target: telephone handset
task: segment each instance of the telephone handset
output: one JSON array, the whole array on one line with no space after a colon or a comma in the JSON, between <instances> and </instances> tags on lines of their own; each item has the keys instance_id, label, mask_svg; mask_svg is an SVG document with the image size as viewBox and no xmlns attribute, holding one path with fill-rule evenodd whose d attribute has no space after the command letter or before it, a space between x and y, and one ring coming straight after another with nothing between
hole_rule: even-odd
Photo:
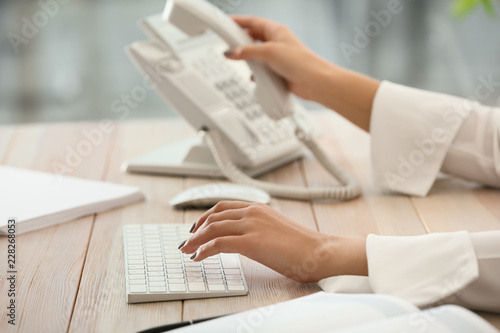
<instances>
[{"instance_id":1,"label":"telephone handset","mask_svg":"<svg viewBox=\"0 0 500 333\"><path fill-rule=\"evenodd\" d=\"M150 40L132 44L127 50L130 57L138 69L155 83L156 90L170 104L201 134L214 162L225 177L235 182L263 189L273 196L301 200L328 199L347 200L359 196L360 190L356 180L340 169L326 156L310 134L302 106L292 97L283 80L262 63L254 61L245 62L227 60L222 53L229 48L245 45L253 42L243 29L216 7L203 0L167 0L163 16L148 17L142 22L142 27L150 37ZM302 156L301 142L310 149L324 167L345 186L323 188L306 188L267 183L249 177L241 168L266 171ZM202 146L187 153L186 160L198 160L204 153ZM249 80L252 73L256 82Z\"/></svg>"},{"instance_id":2,"label":"telephone handset","mask_svg":"<svg viewBox=\"0 0 500 333\"><path fill-rule=\"evenodd\" d=\"M188 35L193 36L197 36L209 29L221 37L227 43L230 48L252 44L254 40L228 16L216 7L205 1L179 0L167 0L166 6L163 15L163 20L171 23ZM290 94L283 79L270 70L267 66L259 62L253 61L247 61L257 83L255 90L255 97L270 118L276 120L293 115L294 110Z\"/></svg>"}]
</instances>

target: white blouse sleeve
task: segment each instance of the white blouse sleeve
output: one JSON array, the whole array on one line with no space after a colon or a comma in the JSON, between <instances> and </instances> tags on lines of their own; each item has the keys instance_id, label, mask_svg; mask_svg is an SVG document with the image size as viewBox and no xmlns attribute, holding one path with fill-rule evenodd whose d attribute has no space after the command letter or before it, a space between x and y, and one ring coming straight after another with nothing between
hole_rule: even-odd
<instances>
[{"instance_id":1,"label":"white blouse sleeve","mask_svg":"<svg viewBox=\"0 0 500 333\"><path fill-rule=\"evenodd\" d=\"M487 107L464 99L410 88L384 81L377 92L373 105L370 128L371 136L371 156L375 184L381 187L408 194L423 196L427 194L440 171L491 186L500 186L500 109ZM366 247L369 272L369 277L353 276L340 276L327 278L319 281L319 286L328 292L372 292L402 297L418 306L426 306L438 303L453 303L465 306L473 309L500 312L500 230L470 234L464 231L458 232L405 237L396 237L369 235Z\"/></svg>"},{"instance_id":2,"label":"white blouse sleeve","mask_svg":"<svg viewBox=\"0 0 500 333\"><path fill-rule=\"evenodd\" d=\"M411 88L384 81L380 86L375 97L372 110L370 130L371 134L371 153L374 182L377 186L395 191L412 195L426 196L440 171L492 186L500 186L500 109L483 106L477 103L461 98Z\"/></svg>"},{"instance_id":3,"label":"white blouse sleeve","mask_svg":"<svg viewBox=\"0 0 500 333\"><path fill-rule=\"evenodd\" d=\"M319 281L319 285L324 291L348 293L357 292L371 292L396 296L403 298L418 306L425 306L448 303L458 304L473 309L500 312L500 231L494 231L470 234L465 231L461 232L428 234L420 236L383 236L369 235L366 246L369 272L369 277L340 276L327 278Z\"/></svg>"}]
</instances>

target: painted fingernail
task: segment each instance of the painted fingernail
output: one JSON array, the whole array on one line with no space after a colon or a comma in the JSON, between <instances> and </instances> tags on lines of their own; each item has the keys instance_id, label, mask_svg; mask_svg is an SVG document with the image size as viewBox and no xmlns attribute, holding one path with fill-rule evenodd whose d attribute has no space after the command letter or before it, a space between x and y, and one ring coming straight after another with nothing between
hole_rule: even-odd
<instances>
[{"instance_id":1,"label":"painted fingernail","mask_svg":"<svg viewBox=\"0 0 500 333\"><path fill-rule=\"evenodd\" d=\"M185 240L179 244L178 249L180 249L184 246L187 241L188 240Z\"/></svg>"},{"instance_id":2,"label":"painted fingernail","mask_svg":"<svg viewBox=\"0 0 500 333\"><path fill-rule=\"evenodd\" d=\"M196 258L197 254L197 252L196 252L189 258L192 260L194 260Z\"/></svg>"},{"instance_id":3,"label":"painted fingernail","mask_svg":"<svg viewBox=\"0 0 500 333\"><path fill-rule=\"evenodd\" d=\"M189 233L192 233L196 225L196 223L193 223L192 227L190 228Z\"/></svg>"},{"instance_id":4,"label":"painted fingernail","mask_svg":"<svg viewBox=\"0 0 500 333\"><path fill-rule=\"evenodd\" d=\"M226 51L225 50L224 55L227 57L229 57L233 55L234 54L234 50L230 49Z\"/></svg>"}]
</instances>

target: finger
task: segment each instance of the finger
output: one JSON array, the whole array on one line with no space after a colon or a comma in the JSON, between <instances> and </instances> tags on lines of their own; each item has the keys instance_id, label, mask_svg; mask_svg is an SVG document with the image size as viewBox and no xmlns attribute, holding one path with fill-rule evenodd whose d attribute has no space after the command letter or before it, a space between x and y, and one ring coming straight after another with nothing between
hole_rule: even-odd
<instances>
[{"instance_id":1,"label":"finger","mask_svg":"<svg viewBox=\"0 0 500 333\"><path fill-rule=\"evenodd\" d=\"M230 59L237 60L256 60L269 61L276 53L276 45L272 43L263 43L259 44L254 44L236 48L225 52L224 55Z\"/></svg>"},{"instance_id":2,"label":"finger","mask_svg":"<svg viewBox=\"0 0 500 333\"><path fill-rule=\"evenodd\" d=\"M236 236L241 235L245 233L245 224L238 220L226 220L222 221L216 222L210 224L204 228L201 229L189 239L181 249L182 253L193 253L198 250L199 247L217 238L229 236Z\"/></svg>"},{"instance_id":3,"label":"finger","mask_svg":"<svg viewBox=\"0 0 500 333\"><path fill-rule=\"evenodd\" d=\"M205 228L212 223L228 220L241 220L244 216L244 212L243 208L244 208L246 207L242 207L242 208L230 209L223 210L223 211L210 214L202 224L202 225L198 227L196 232L194 232L194 234L201 231L201 230Z\"/></svg>"},{"instance_id":4,"label":"finger","mask_svg":"<svg viewBox=\"0 0 500 333\"><path fill-rule=\"evenodd\" d=\"M251 39L258 40L262 41L262 36L261 36L256 32L253 30L247 30L247 32L250 36L251 37L253 38Z\"/></svg>"},{"instance_id":5,"label":"finger","mask_svg":"<svg viewBox=\"0 0 500 333\"><path fill-rule=\"evenodd\" d=\"M255 37L254 38L265 41L272 39L272 32L278 27L282 24L270 20L253 16L235 15L231 16L234 21L243 28L246 29L251 30Z\"/></svg>"},{"instance_id":6,"label":"finger","mask_svg":"<svg viewBox=\"0 0 500 333\"><path fill-rule=\"evenodd\" d=\"M244 208L251 204L247 202L237 201L221 201L201 215L201 216L198 221L194 223L190 231L191 233L195 233L204 222L205 222L209 215L226 210L233 209Z\"/></svg>"},{"instance_id":7,"label":"finger","mask_svg":"<svg viewBox=\"0 0 500 333\"><path fill-rule=\"evenodd\" d=\"M211 256L216 255L220 253L246 253L246 249L249 245L245 243L243 236L228 236L214 239L200 247L197 252L193 255L192 259L195 261L201 261Z\"/></svg>"}]
</instances>

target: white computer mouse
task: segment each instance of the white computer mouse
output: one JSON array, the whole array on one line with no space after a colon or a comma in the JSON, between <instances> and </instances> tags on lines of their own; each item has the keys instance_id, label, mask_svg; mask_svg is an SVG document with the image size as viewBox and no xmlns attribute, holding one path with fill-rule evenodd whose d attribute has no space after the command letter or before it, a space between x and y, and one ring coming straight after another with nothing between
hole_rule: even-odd
<instances>
[{"instance_id":1,"label":"white computer mouse","mask_svg":"<svg viewBox=\"0 0 500 333\"><path fill-rule=\"evenodd\" d=\"M214 205L220 201L229 200L245 201L250 202L269 203L270 197L267 192L252 187L228 183L212 183L205 185L191 188L180 193L170 200L170 204L175 207L208 207Z\"/></svg>"}]
</instances>

